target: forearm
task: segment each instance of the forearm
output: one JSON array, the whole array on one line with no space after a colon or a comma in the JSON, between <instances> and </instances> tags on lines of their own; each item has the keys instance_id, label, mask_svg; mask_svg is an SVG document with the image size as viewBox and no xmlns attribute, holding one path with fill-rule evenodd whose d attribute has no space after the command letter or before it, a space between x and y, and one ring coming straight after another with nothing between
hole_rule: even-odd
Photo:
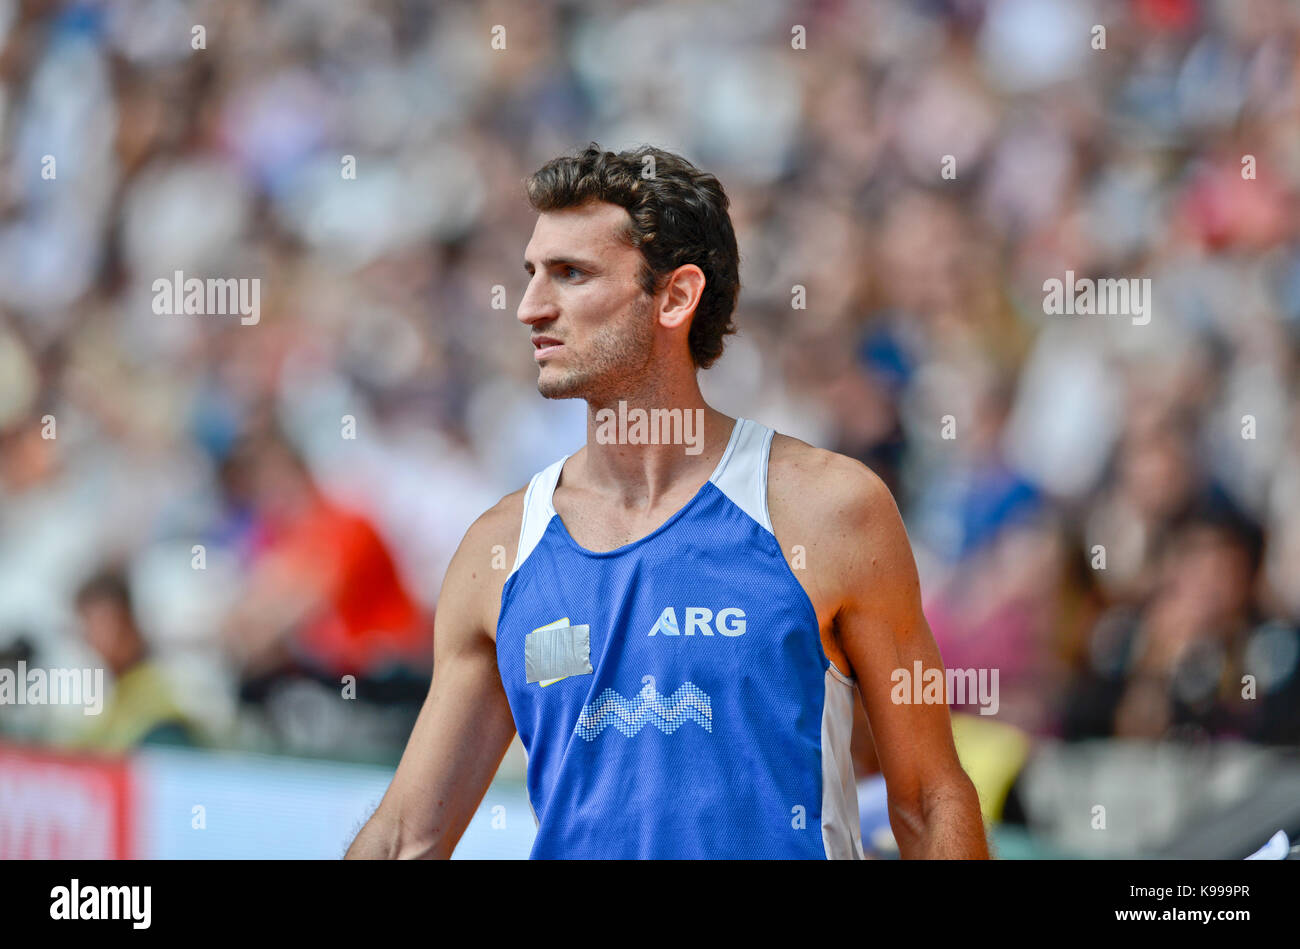
<instances>
[{"instance_id":1,"label":"forearm","mask_svg":"<svg viewBox=\"0 0 1300 949\"><path fill-rule=\"evenodd\" d=\"M344 859L396 860L401 859L436 859L449 857L437 839L426 834L414 834L400 819L389 816L381 808L363 826L346 853Z\"/></svg>"},{"instance_id":2,"label":"forearm","mask_svg":"<svg viewBox=\"0 0 1300 949\"><path fill-rule=\"evenodd\" d=\"M919 802L909 807L890 807L891 823L902 859L989 859L989 850L977 793L969 778L963 772L944 785L921 796Z\"/></svg>"}]
</instances>

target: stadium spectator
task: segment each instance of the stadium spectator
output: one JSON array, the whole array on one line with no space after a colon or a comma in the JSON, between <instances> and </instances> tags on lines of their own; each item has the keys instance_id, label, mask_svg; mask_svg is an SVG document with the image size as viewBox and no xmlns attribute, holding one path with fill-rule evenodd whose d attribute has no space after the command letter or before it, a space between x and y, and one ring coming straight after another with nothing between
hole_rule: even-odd
<instances>
[{"instance_id":1,"label":"stadium spectator","mask_svg":"<svg viewBox=\"0 0 1300 949\"><path fill-rule=\"evenodd\" d=\"M76 607L85 641L102 659L111 681L111 693L99 715L89 719L90 725L74 744L87 749L115 753L146 744L194 745L202 741L201 731L176 702L166 671L155 661L135 619L128 582L120 571L110 569L90 577L76 593Z\"/></svg>"}]
</instances>

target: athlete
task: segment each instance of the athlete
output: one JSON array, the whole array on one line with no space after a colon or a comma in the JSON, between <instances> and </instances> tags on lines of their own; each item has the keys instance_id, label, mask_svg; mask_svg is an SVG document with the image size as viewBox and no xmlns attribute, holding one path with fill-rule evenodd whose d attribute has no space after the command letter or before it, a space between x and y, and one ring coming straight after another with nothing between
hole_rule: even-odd
<instances>
[{"instance_id":1,"label":"athlete","mask_svg":"<svg viewBox=\"0 0 1300 949\"><path fill-rule=\"evenodd\" d=\"M703 402L696 375L720 356L739 292L738 253L725 193L716 178L653 146L616 154L591 144L580 156L555 158L528 179L527 191L538 218L523 258L529 281L516 315L530 330L542 396L587 400L587 444L557 461L480 517L468 530L445 576L435 618L435 665L430 690L389 790L348 851L348 858L447 858L470 822L517 730L528 756L527 789L537 826L533 858L862 858L850 745L854 701L863 702L887 788L891 826L903 858L988 858L978 795L956 756L947 704L898 702L896 670L944 669L921 607L915 562L894 500L880 479L859 462L779 434L752 420L729 418Z\"/></svg>"}]
</instances>

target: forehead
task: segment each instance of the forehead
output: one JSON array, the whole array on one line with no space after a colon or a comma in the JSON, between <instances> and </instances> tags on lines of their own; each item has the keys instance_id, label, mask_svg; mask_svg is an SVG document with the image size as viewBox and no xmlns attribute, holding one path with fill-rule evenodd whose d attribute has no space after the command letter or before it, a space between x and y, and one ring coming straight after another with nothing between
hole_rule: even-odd
<instances>
[{"instance_id":1,"label":"forehead","mask_svg":"<svg viewBox=\"0 0 1300 949\"><path fill-rule=\"evenodd\" d=\"M639 252L628 244L622 236L630 221L627 211L622 206L600 201L591 201L581 206L540 213L533 234L525 250L525 261L536 263L546 258L561 258L569 254L590 257L598 256L607 260L623 256L639 258Z\"/></svg>"}]
</instances>

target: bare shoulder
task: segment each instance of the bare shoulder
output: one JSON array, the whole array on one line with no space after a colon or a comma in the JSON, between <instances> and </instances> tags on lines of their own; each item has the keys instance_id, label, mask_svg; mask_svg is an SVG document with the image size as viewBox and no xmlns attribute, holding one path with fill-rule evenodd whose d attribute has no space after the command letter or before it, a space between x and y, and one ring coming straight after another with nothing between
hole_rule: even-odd
<instances>
[{"instance_id":1,"label":"bare shoulder","mask_svg":"<svg viewBox=\"0 0 1300 949\"><path fill-rule=\"evenodd\" d=\"M472 556L482 553L503 553L512 562L517 548L523 513L524 498L527 490L525 486L505 496L476 519L467 531L461 545L461 550Z\"/></svg>"},{"instance_id":2,"label":"bare shoulder","mask_svg":"<svg viewBox=\"0 0 1300 949\"><path fill-rule=\"evenodd\" d=\"M778 433L774 435L769 462L768 486L770 511L775 525L779 514L783 521L823 530L833 530L843 527L861 528L882 517L897 516L897 509L888 487L871 469L856 459L808 444L798 439Z\"/></svg>"},{"instance_id":3,"label":"bare shoulder","mask_svg":"<svg viewBox=\"0 0 1300 949\"><path fill-rule=\"evenodd\" d=\"M495 629L501 592L513 564L518 546L526 486L505 496L477 518L467 530L448 568L438 600L438 612L445 614L451 610L460 618L474 618L490 635Z\"/></svg>"},{"instance_id":4,"label":"bare shoulder","mask_svg":"<svg viewBox=\"0 0 1300 949\"><path fill-rule=\"evenodd\" d=\"M913 617L919 610L919 585L912 548L900 512L890 491L881 478L856 459L810 446L796 439L776 435L769 463L769 511L776 535L786 553L799 544L805 552L808 569L800 575L821 615L869 603L876 614Z\"/></svg>"},{"instance_id":5,"label":"bare shoulder","mask_svg":"<svg viewBox=\"0 0 1300 949\"><path fill-rule=\"evenodd\" d=\"M845 650L844 618L865 602L864 594L870 590L871 609L879 611L885 605L886 591L910 592L915 589L910 546L894 498L881 478L856 459L812 446L798 439L778 434L773 437L768 472L768 510L779 545L816 610L826 654L842 671L855 667L854 659Z\"/></svg>"},{"instance_id":6,"label":"bare shoulder","mask_svg":"<svg viewBox=\"0 0 1300 949\"><path fill-rule=\"evenodd\" d=\"M891 597L898 597L898 610L910 614L919 608L917 565L898 506L884 481L861 461L776 434L768 467L768 511L772 518L772 528L785 551L802 544L807 560L806 585L813 589L814 603L833 603L837 609L859 601L868 593L878 609Z\"/></svg>"}]
</instances>

